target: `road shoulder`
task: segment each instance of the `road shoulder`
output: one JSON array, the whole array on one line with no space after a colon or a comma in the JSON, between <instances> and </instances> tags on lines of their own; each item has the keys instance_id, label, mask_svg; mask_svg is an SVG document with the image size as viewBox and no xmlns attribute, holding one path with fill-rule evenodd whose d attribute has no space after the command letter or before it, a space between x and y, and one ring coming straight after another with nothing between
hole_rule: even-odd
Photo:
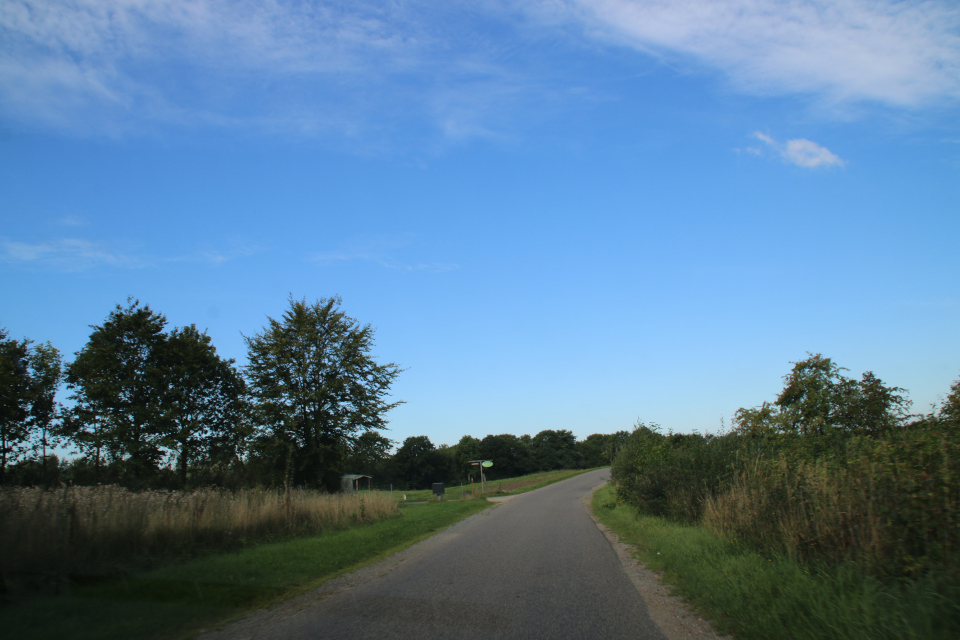
<instances>
[{"instance_id":1,"label":"road shoulder","mask_svg":"<svg viewBox=\"0 0 960 640\"><path fill-rule=\"evenodd\" d=\"M692 638L715 640L722 638L707 621L702 618L681 598L671 595L668 588L661 583L659 574L649 570L635 557L633 547L620 541L619 537L605 526L594 513L591 506L592 492L583 499L583 504L591 518L612 547L629 579L646 603L649 616L669 640L688 640ZM593 489L594 492L608 483L604 482Z\"/></svg>"}]
</instances>

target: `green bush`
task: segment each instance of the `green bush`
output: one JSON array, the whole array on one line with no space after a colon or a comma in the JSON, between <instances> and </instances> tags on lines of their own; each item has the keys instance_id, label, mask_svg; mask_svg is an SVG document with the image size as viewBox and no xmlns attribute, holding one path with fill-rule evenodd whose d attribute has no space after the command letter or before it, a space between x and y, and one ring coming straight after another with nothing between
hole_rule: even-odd
<instances>
[{"instance_id":1,"label":"green bush","mask_svg":"<svg viewBox=\"0 0 960 640\"><path fill-rule=\"evenodd\" d=\"M888 388L868 372L859 383L844 378L829 360L818 355L797 363L776 403L738 411L735 431L720 436L660 433L659 427L638 422L612 465L618 497L644 513L684 523L698 523L760 551L808 562L853 563L863 572L888 579L910 579L937 574L942 583L960 582L960 380L954 384L940 412L908 422L903 410L908 403L896 387Z\"/></svg>"},{"instance_id":2,"label":"green bush","mask_svg":"<svg viewBox=\"0 0 960 640\"><path fill-rule=\"evenodd\" d=\"M733 474L737 452L736 434L714 435L659 433L659 427L638 422L634 431L627 440L612 464L612 477L617 486L620 499L630 503L646 514L668 517L683 522L699 522L706 497L714 495L728 484Z\"/></svg>"}]
</instances>

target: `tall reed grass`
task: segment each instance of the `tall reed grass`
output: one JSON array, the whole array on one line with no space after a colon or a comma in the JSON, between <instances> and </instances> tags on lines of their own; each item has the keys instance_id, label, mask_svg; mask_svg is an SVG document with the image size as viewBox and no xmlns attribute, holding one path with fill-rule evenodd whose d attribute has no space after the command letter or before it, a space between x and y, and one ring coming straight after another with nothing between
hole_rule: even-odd
<instances>
[{"instance_id":1,"label":"tall reed grass","mask_svg":"<svg viewBox=\"0 0 960 640\"><path fill-rule=\"evenodd\" d=\"M401 515L396 503L387 493L327 494L314 491L247 490L235 492L207 489L188 492L158 491L135 493L116 486L73 487L50 490L26 488L0 488L0 570L6 575L49 571L58 575L114 573L129 567L151 566L162 560L191 556L207 550L234 549L256 540L314 534Z\"/></svg>"}]
</instances>

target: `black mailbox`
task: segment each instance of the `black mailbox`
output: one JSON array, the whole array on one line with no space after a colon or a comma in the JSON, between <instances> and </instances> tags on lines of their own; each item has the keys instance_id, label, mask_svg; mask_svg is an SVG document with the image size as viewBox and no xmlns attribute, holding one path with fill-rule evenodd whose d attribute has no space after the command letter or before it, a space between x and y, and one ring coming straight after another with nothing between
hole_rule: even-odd
<instances>
[{"instance_id":1,"label":"black mailbox","mask_svg":"<svg viewBox=\"0 0 960 640\"><path fill-rule=\"evenodd\" d=\"M432 491L438 498L445 493L444 483L432 483Z\"/></svg>"}]
</instances>

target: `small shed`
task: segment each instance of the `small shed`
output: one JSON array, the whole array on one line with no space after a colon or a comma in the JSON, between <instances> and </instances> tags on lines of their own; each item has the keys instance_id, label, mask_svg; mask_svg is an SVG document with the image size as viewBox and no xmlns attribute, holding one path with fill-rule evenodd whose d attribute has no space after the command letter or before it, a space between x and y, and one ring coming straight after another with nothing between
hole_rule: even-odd
<instances>
[{"instance_id":1,"label":"small shed","mask_svg":"<svg viewBox=\"0 0 960 640\"><path fill-rule=\"evenodd\" d=\"M341 487L343 492L347 493L351 493L362 489L362 479L367 478L367 490L371 489L372 476L357 474L345 474L341 476Z\"/></svg>"}]
</instances>

